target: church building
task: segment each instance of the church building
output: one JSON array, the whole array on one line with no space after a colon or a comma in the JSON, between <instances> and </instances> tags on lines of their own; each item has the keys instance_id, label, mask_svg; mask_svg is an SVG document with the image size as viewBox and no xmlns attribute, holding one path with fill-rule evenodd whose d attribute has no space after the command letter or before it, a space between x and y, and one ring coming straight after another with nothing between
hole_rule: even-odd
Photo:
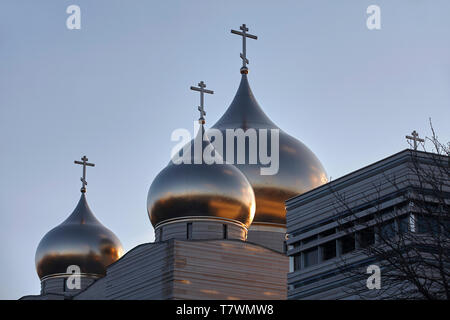
<instances>
[{"instance_id":1,"label":"church building","mask_svg":"<svg viewBox=\"0 0 450 320\"><path fill-rule=\"evenodd\" d=\"M36 254L36 269L41 282L41 295L26 296L21 299L287 299L287 274L289 270L289 260L285 253L286 229L285 201L315 188L327 182L325 170L315 155L302 143L282 130L270 120L259 105L249 85L246 49L246 39L257 39L245 25L231 32L242 37L243 44L241 78L235 97L221 118L208 130L205 125L204 94L212 94L203 82L191 89L200 93L200 110L199 128L195 141L200 141L201 153L197 152L195 142L187 145L179 152L190 157L190 163L175 163L172 159L154 179L148 192L147 213L155 231L155 242L138 245L124 254L121 244L117 237L97 220L88 205L86 195L86 167L94 165L85 157L75 162L83 166L81 198L72 214L62 223L47 233L39 244ZM212 130L223 133L224 145L227 139L233 139L236 147L239 138L227 135L229 129L255 130L259 137L274 129L278 134L279 164L277 174L262 175L260 170L266 166L258 155L256 164L247 163L255 150L259 156L260 142L252 148L249 136L245 146L245 164L237 160L239 150L234 149L232 163L228 162L230 149L215 151L214 142L207 137ZM207 163L203 158L205 150L226 161L219 163Z\"/></svg>"}]
</instances>

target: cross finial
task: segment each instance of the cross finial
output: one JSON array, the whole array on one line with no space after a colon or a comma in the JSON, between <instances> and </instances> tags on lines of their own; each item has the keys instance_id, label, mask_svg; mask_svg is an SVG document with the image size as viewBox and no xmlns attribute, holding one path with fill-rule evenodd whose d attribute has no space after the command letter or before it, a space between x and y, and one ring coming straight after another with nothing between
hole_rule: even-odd
<instances>
[{"instance_id":1,"label":"cross finial","mask_svg":"<svg viewBox=\"0 0 450 320\"><path fill-rule=\"evenodd\" d=\"M206 113L204 110L204 93L213 94L214 94L214 91L205 89L206 88L206 84L202 81L197 85L200 87L195 87L191 86L190 89L195 91L199 91L200 93L200 106L198 106L198 109L200 113L199 123L202 124L206 123L205 122L205 118L203 117L207 114Z\"/></svg>"},{"instance_id":2,"label":"cross finial","mask_svg":"<svg viewBox=\"0 0 450 320\"><path fill-rule=\"evenodd\" d=\"M86 178L86 166L90 166L93 167L96 165L93 163L88 163L88 158L85 156L84 156L80 159L83 161L74 161L75 164L79 164L83 166L83 175L80 179L82 183L82 187L80 191L83 193L87 192L86 191L86 187L87 183Z\"/></svg>"},{"instance_id":3,"label":"cross finial","mask_svg":"<svg viewBox=\"0 0 450 320\"><path fill-rule=\"evenodd\" d=\"M250 34L247 33L248 29L244 23L240 28L241 31L231 30L231 33L236 34L242 36L242 41L243 51L240 55L241 58L243 62L243 64L241 68L241 74L248 74L248 71L247 64L249 64L249 61L246 56L246 38L257 39L257 36Z\"/></svg>"},{"instance_id":4,"label":"cross finial","mask_svg":"<svg viewBox=\"0 0 450 320\"><path fill-rule=\"evenodd\" d=\"M411 140L413 140L413 146L414 150L417 150L418 145L417 142L422 142L422 143L426 140L419 138L419 134L414 130L411 134L411 136L406 135L406 139Z\"/></svg>"}]
</instances>

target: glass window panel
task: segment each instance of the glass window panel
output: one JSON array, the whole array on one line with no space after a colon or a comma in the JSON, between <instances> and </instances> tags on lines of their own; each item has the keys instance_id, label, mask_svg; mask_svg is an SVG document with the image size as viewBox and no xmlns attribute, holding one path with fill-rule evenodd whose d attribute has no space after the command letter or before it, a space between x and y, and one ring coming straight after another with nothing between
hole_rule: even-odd
<instances>
[{"instance_id":1,"label":"glass window panel","mask_svg":"<svg viewBox=\"0 0 450 320\"><path fill-rule=\"evenodd\" d=\"M384 239L389 239L395 236L396 232L395 227L395 221L393 220L391 221L390 221L381 225L380 236Z\"/></svg>"},{"instance_id":2,"label":"glass window panel","mask_svg":"<svg viewBox=\"0 0 450 320\"><path fill-rule=\"evenodd\" d=\"M336 257L336 241L334 240L332 241L326 242L326 243L322 245L323 260L328 260L333 258Z\"/></svg>"},{"instance_id":3,"label":"glass window panel","mask_svg":"<svg viewBox=\"0 0 450 320\"><path fill-rule=\"evenodd\" d=\"M299 270L301 270L301 255L299 252L298 254L294 255L294 271Z\"/></svg>"},{"instance_id":4,"label":"glass window panel","mask_svg":"<svg viewBox=\"0 0 450 320\"><path fill-rule=\"evenodd\" d=\"M363 248L365 248L375 243L375 235L374 228L373 227L365 229L359 232L359 241L360 241L359 245Z\"/></svg>"},{"instance_id":5,"label":"glass window panel","mask_svg":"<svg viewBox=\"0 0 450 320\"><path fill-rule=\"evenodd\" d=\"M342 254L345 254L355 250L355 239L353 234L349 234L351 235L347 235L341 238L341 250Z\"/></svg>"},{"instance_id":6,"label":"glass window panel","mask_svg":"<svg viewBox=\"0 0 450 320\"><path fill-rule=\"evenodd\" d=\"M317 247L304 251L305 259L305 267L310 267L308 266L316 265L318 262L318 247Z\"/></svg>"}]
</instances>

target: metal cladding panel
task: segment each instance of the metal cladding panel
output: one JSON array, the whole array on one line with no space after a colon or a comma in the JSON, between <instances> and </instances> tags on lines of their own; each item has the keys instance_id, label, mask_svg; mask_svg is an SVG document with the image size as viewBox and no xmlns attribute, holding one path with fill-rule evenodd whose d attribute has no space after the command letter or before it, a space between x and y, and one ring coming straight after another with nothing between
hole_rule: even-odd
<instances>
[{"instance_id":1,"label":"metal cladding panel","mask_svg":"<svg viewBox=\"0 0 450 320\"><path fill-rule=\"evenodd\" d=\"M253 230L249 229L247 241L266 247L279 252L283 254L284 248L285 233L277 232L263 231Z\"/></svg>"},{"instance_id":2,"label":"metal cladding panel","mask_svg":"<svg viewBox=\"0 0 450 320\"><path fill-rule=\"evenodd\" d=\"M173 242L160 242L140 245L129 252L119 261L108 268L106 279L106 299L135 300L160 299L168 299L171 297L173 272Z\"/></svg>"},{"instance_id":3,"label":"metal cladding panel","mask_svg":"<svg viewBox=\"0 0 450 320\"><path fill-rule=\"evenodd\" d=\"M286 276L288 269L288 260L285 255L257 245L237 240L211 240L209 241L175 241L174 251L174 288L173 295L174 299L286 299L287 288L286 283Z\"/></svg>"},{"instance_id":4,"label":"metal cladding panel","mask_svg":"<svg viewBox=\"0 0 450 320\"><path fill-rule=\"evenodd\" d=\"M264 247L238 240L172 240L164 242L152 243L140 245L127 253L124 257L109 267L106 276L92 285L74 299L118 299L122 300L131 299L139 300L154 299L286 299L287 290L286 281L286 275L288 271L288 259L285 255Z\"/></svg>"}]
</instances>

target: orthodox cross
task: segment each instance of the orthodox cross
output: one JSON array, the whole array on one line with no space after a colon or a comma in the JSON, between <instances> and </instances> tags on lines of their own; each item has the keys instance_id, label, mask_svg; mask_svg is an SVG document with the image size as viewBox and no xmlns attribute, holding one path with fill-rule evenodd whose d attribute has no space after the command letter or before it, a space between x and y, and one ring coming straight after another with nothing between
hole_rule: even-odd
<instances>
[{"instance_id":1,"label":"orthodox cross","mask_svg":"<svg viewBox=\"0 0 450 320\"><path fill-rule=\"evenodd\" d=\"M200 113L199 123L204 124L205 122L205 118L203 117L207 114L206 113L204 110L204 93L213 94L214 94L214 91L205 89L206 88L206 84L202 81L197 85L200 87L195 87L191 86L190 89L196 91L200 92L200 105L198 108L198 109Z\"/></svg>"},{"instance_id":2,"label":"orthodox cross","mask_svg":"<svg viewBox=\"0 0 450 320\"><path fill-rule=\"evenodd\" d=\"M414 140L413 141L414 150L417 150L418 145L417 142L424 142L424 139L419 138L419 134L414 130L411 134L411 136L406 135L406 139L410 140Z\"/></svg>"},{"instance_id":3,"label":"orthodox cross","mask_svg":"<svg viewBox=\"0 0 450 320\"><path fill-rule=\"evenodd\" d=\"M246 56L246 38L257 39L257 36L250 34L247 33L248 29L244 23L240 28L241 31L231 30L231 33L236 34L242 36L242 41L243 51L240 55L240 56L243 61L243 65L241 69L241 73L243 73L247 74L248 70L246 65L250 63Z\"/></svg>"},{"instance_id":4,"label":"orthodox cross","mask_svg":"<svg viewBox=\"0 0 450 320\"><path fill-rule=\"evenodd\" d=\"M86 191L86 187L87 183L86 178L86 166L89 166L94 167L95 165L96 164L87 162L88 160L89 159L85 156L84 156L80 159L83 161L74 161L75 164L78 164L83 166L83 175L80 179L82 183L82 187L80 191L83 193L87 192Z\"/></svg>"}]
</instances>

